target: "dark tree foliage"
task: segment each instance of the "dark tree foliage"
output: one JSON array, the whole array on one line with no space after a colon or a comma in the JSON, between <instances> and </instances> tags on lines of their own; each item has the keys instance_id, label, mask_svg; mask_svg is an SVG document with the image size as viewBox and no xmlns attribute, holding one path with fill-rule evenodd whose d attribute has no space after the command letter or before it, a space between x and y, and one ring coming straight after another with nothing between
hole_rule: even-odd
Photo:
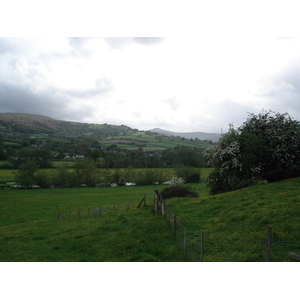
<instances>
[{"instance_id":1,"label":"dark tree foliage","mask_svg":"<svg viewBox=\"0 0 300 300\"><path fill-rule=\"evenodd\" d=\"M230 126L228 133L224 134L216 146L206 152L209 164L215 168L208 178L208 185L212 194L238 189L253 184L255 179L264 179L272 182L291 177L300 176L300 123L294 120L286 113L282 114L264 111L259 115L250 114L242 126L236 129L232 126Z\"/></svg>"},{"instance_id":2,"label":"dark tree foliage","mask_svg":"<svg viewBox=\"0 0 300 300\"><path fill-rule=\"evenodd\" d=\"M39 168L48 168L52 167L52 165L53 157L51 152L49 149L41 148L36 148L26 147L20 149L16 151L12 157L10 158L10 162L11 162L14 168L18 168L21 164L25 163L28 161L35 161L35 162Z\"/></svg>"}]
</instances>

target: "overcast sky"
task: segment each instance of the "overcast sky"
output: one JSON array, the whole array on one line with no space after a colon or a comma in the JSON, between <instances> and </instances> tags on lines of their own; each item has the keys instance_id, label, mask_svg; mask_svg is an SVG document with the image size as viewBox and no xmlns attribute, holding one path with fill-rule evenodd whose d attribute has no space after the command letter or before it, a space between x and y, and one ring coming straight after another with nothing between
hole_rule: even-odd
<instances>
[{"instance_id":1,"label":"overcast sky","mask_svg":"<svg viewBox=\"0 0 300 300\"><path fill-rule=\"evenodd\" d=\"M229 122L239 127L247 116L247 112L258 113L263 109L283 113L287 111L293 118L300 119L300 38L247 38L173 37L157 38L153 37L127 38L49 38L0 38L0 112L16 112L40 114L58 119L94 123L122 124L142 130L158 127L168 130L185 132L190 131L216 132L227 131Z\"/></svg>"}]
</instances>

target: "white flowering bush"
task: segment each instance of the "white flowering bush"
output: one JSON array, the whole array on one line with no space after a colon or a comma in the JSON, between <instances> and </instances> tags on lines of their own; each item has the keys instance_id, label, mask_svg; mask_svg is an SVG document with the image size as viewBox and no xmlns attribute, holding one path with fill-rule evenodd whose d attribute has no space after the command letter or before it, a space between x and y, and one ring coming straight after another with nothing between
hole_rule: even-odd
<instances>
[{"instance_id":1,"label":"white flowering bush","mask_svg":"<svg viewBox=\"0 0 300 300\"><path fill-rule=\"evenodd\" d=\"M238 128L234 128L231 124L228 133L224 133L216 146L206 151L205 155L210 166L214 167L214 171L208 176L208 185L211 194L214 194L238 189L252 184L254 179L265 179L269 181L275 181L296 176L300 176L300 123L291 119L287 113L283 114L276 113L273 117L272 112L263 112L257 116L250 114L246 122Z\"/></svg>"},{"instance_id":2,"label":"white flowering bush","mask_svg":"<svg viewBox=\"0 0 300 300\"><path fill-rule=\"evenodd\" d=\"M182 184L185 182L183 178L179 177L173 177L167 182L171 185Z\"/></svg>"}]
</instances>

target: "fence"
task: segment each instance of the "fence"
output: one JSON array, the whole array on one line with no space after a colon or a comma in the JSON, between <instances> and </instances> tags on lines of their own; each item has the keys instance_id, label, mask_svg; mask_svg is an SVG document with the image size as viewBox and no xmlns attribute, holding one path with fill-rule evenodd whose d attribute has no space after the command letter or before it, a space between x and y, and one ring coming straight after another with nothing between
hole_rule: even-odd
<instances>
[{"instance_id":1,"label":"fence","mask_svg":"<svg viewBox=\"0 0 300 300\"><path fill-rule=\"evenodd\" d=\"M172 211L170 205L166 205L161 194L159 196L159 190L154 190L154 207L155 213L163 215L166 219L173 232L175 238L183 250L183 256L186 261L212 261L216 262L231 261L248 261L252 262L267 261L291 261L300 260L300 255L296 254L300 252L300 241L296 240L289 241L283 240L272 240L272 226L268 227L265 234L265 239L257 240L223 235L209 234L203 231L196 233L191 231L180 222L177 217Z\"/></svg>"},{"instance_id":2,"label":"fence","mask_svg":"<svg viewBox=\"0 0 300 300\"><path fill-rule=\"evenodd\" d=\"M111 202L111 205L100 206L95 208L77 209L79 210L74 211L62 212L58 212L58 219L70 218L75 217L89 216L96 215L108 212L112 212L128 210L131 207L133 207L129 200L128 199L127 203L121 203ZM143 198L142 202L145 199Z\"/></svg>"}]
</instances>

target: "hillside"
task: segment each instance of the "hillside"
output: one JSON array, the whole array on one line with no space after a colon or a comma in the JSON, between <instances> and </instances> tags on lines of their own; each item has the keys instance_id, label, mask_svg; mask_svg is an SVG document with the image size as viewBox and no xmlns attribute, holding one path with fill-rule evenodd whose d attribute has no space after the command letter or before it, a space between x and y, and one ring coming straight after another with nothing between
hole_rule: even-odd
<instances>
[{"instance_id":1,"label":"hillside","mask_svg":"<svg viewBox=\"0 0 300 300\"><path fill-rule=\"evenodd\" d=\"M261 182L257 185L231 192L211 196L207 195L207 191L203 186L193 185L201 196L197 199L191 199L175 198L167 201L171 206L173 212L182 225L187 227L190 238L196 233L204 232L204 261L264 261L267 227L272 226L271 261L297 261L290 257L289 252L300 254L300 225L299 221L300 207L300 200L299 191L300 177L272 183ZM190 239L188 243L194 243Z\"/></svg>"},{"instance_id":2,"label":"hillside","mask_svg":"<svg viewBox=\"0 0 300 300\"><path fill-rule=\"evenodd\" d=\"M75 138L84 139L94 139L96 143L106 147L114 145L120 148L130 150L137 150L142 147L146 151L159 151L180 146L194 147L204 149L211 146L211 142L196 140L198 141L177 137L172 137L168 136L163 133L154 133L150 131L140 131L124 125L94 124L56 120L46 116L28 114L14 113L0 113L0 137L4 142L20 144L31 139L35 139L41 144L51 139L55 141L70 140Z\"/></svg>"}]
</instances>

